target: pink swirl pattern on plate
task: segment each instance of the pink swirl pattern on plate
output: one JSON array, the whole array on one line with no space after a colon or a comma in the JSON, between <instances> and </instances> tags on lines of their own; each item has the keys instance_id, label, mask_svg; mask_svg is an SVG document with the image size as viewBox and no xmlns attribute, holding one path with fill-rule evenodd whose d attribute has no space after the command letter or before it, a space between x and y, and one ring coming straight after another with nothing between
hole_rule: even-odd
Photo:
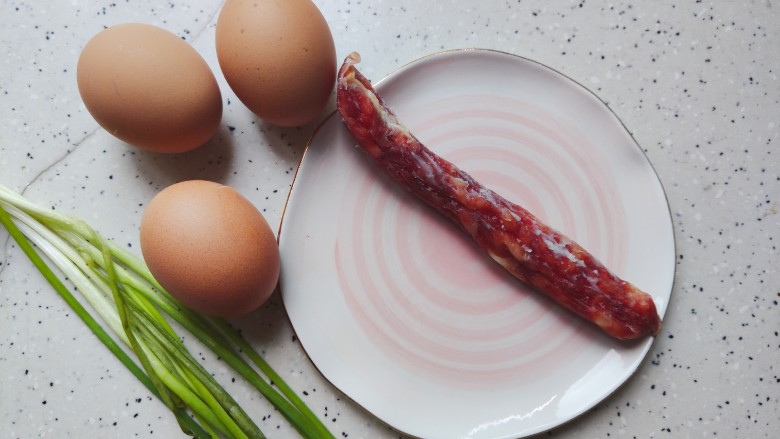
<instances>
[{"instance_id":1,"label":"pink swirl pattern on plate","mask_svg":"<svg viewBox=\"0 0 780 439\"><path fill-rule=\"evenodd\" d=\"M343 297L356 321L389 361L424 372L428 379L459 383L464 386L496 387L533 381L562 360L572 361L583 342L583 323L503 271L465 235L427 206L398 189L378 171L360 176L355 172L356 188L341 199L339 228L334 253L337 274ZM615 270L620 272L629 245L622 206L594 148L572 124L528 102L495 95L459 94L428 103L400 116L422 142L507 198L523 206L582 245Z\"/></svg>"}]
</instances>

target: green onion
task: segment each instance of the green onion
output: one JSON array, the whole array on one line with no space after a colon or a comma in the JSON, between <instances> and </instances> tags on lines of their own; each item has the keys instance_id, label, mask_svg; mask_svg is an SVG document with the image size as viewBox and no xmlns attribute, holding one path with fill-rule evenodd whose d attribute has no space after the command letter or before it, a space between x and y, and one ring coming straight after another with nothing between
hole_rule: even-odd
<instances>
[{"instance_id":1,"label":"green onion","mask_svg":"<svg viewBox=\"0 0 780 439\"><path fill-rule=\"evenodd\" d=\"M199 438L225 437L232 438L264 438L262 432L245 411L199 362L189 352L167 319L171 319L199 340L252 385L277 409L304 438L335 438L301 399L243 338L224 320L201 315L185 307L168 293L154 278L142 260L103 238L84 221L42 208L0 184L0 222L48 282L98 338L140 381L172 411L184 432ZM115 336L110 335L65 285L44 260L42 253L71 283ZM136 360L120 346L120 342L129 347Z\"/></svg>"}]
</instances>

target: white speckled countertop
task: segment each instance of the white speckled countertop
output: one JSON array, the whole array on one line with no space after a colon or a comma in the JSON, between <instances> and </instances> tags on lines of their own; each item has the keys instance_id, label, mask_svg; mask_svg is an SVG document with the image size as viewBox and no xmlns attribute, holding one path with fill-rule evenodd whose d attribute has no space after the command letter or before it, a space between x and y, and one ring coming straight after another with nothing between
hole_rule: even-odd
<instances>
[{"instance_id":1,"label":"white speckled countertop","mask_svg":"<svg viewBox=\"0 0 780 439\"><path fill-rule=\"evenodd\" d=\"M780 281L778 247L780 239L780 13L773 1L552 2L547 1L317 1L333 32L339 60L355 49L364 56L363 72L375 81L415 58L442 49L481 47L522 55L552 67L590 88L619 116L651 160L668 194L677 242L677 275L663 330L637 373L605 401L575 420L544 434L550 437L627 438L780 437ZM284 130L258 121L231 93L218 70L213 39L221 1L158 2L134 0L112 2L0 0L0 182L43 204L82 217L107 236L137 252L137 229L143 207L157 190L184 178L206 178L234 185L261 209L272 226L278 225L295 169L313 126ZM176 421L99 343L47 285L3 230L0 238L0 438L181 437ZM215 70L226 102L221 131L209 144L185 156L157 156L127 146L100 129L79 99L75 77L78 54L88 39L104 27L133 20L162 26L189 41ZM296 340L277 295L262 310L235 323L327 423L338 437L359 438L399 437L397 433L349 401L318 374ZM289 425L265 403L232 384L239 398L247 399L258 425L272 437L295 437Z\"/></svg>"}]
</instances>

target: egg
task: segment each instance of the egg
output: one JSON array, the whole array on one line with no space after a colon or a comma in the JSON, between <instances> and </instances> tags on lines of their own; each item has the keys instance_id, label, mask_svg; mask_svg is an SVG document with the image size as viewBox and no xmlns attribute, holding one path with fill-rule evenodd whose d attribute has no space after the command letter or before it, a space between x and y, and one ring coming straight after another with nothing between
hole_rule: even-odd
<instances>
[{"instance_id":1,"label":"egg","mask_svg":"<svg viewBox=\"0 0 780 439\"><path fill-rule=\"evenodd\" d=\"M216 28L216 48L219 65L229 86L244 105L262 119L273 124L285 127L305 125L318 117L323 111L334 88L337 67L334 41L327 23L316 5L309 0L227 0L220 13Z\"/></svg>"},{"instance_id":2,"label":"egg","mask_svg":"<svg viewBox=\"0 0 780 439\"><path fill-rule=\"evenodd\" d=\"M253 204L231 187L208 181L190 180L168 186L153 197L143 214L140 229L141 252L145 261L156 280L174 297L191 309L211 316L228 317L245 314L259 307L272 295L279 278L280 262L278 246L275 236L266 220Z\"/></svg>"},{"instance_id":3,"label":"egg","mask_svg":"<svg viewBox=\"0 0 780 439\"><path fill-rule=\"evenodd\" d=\"M84 47L79 57L77 67L77 81L79 92L88 111L106 131L125 142L149 151L165 153L179 153L191 150L207 142L216 132L220 124L222 113L222 98L215 76L205 61L193 47L171 32L151 25L139 23L127 23L110 27L95 35Z\"/></svg>"}]
</instances>

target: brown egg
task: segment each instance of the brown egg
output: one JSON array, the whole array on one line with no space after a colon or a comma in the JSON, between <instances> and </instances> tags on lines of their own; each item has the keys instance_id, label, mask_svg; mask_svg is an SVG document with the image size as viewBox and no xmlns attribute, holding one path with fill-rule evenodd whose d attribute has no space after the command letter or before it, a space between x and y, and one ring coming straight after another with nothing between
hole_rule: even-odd
<instances>
[{"instance_id":1,"label":"brown egg","mask_svg":"<svg viewBox=\"0 0 780 439\"><path fill-rule=\"evenodd\" d=\"M208 181L194 180L174 184L159 192L150 202L143 215L140 230L140 243L143 256L152 274L169 293L190 308L208 315L226 317L244 314L260 306L271 296L277 283L280 270L280 257L275 236L262 214L246 199L231 187Z\"/></svg>"},{"instance_id":2,"label":"brown egg","mask_svg":"<svg viewBox=\"0 0 780 439\"><path fill-rule=\"evenodd\" d=\"M78 61L77 78L79 91L86 107L99 124L114 136L132 145L155 152L178 153L193 149L208 141L218 129L222 113L221 93L212 71L195 49L176 35L158 27L136 22L109 27L92 38L83 49Z\"/></svg>"},{"instance_id":3,"label":"brown egg","mask_svg":"<svg viewBox=\"0 0 780 439\"><path fill-rule=\"evenodd\" d=\"M227 0L220 13L216 30L216 48L220 67L228 83L237 96L250 110L263 119L274 124L287 127L303 125L315 119L324 109L335 85L336 63L335 45L329 28L319 9L309 0Z\"/></svg>"}]
</instances>

